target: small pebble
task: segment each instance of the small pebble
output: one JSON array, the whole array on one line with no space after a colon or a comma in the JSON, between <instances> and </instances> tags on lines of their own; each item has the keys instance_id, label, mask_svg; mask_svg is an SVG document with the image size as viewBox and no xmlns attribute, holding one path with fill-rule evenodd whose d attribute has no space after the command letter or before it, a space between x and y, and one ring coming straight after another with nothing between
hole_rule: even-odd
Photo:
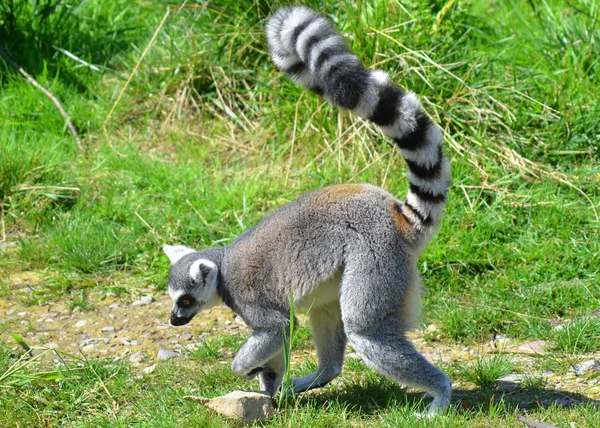
<instances>
[{"instance_id":1,"label":"small pebble","mask_svg":"<svg viewBox=\"0 0 600 428\"><path fill-rule=\"evenodd\" d=\"M589 372L600 372L600 360L591 359L574 365L572 368L575 373L580 376Z\"/></svg>"},{"instance_id":2,"label":"small pebble","mask_svg":"<svg viewBox=\"0 0 600 428\"><path fill-rule=\"evenodd\" d=\"M130 362L137 363L139 363L145 360L146 359L146 355L144 351L138 351L130 356L129 358Z\"/></svg>"},{"instance_id":3,"label":"small pebble","mask_svg":"<svg viewBox=\"0 0 600 428\"><path fill-rule=\"evenodd\" d=\"M150 374L155 371L155 370L157 367L156 363L155 365L152 365L142 370L146 374Z\"/></svg>"},{"instance_id":4,"label":"small pebble","mask_svg":"<svg viewBox=\"0 0 600 428\"><path fill-rule=\"evenodd\" d=\"M167 360L173 358L180 357L181 354L179 352L173 351L166 349L160 349L158 352L157 358L160 360Z\"/></svg>"},{"instance_id":5,"label":"small pebble","mask_svg":"<svg viewBox=\"0 0 600 428\"><path fill-rule=\"evenodd\" d=\"M87 323L87 321L85 320L81 320L77 322L76 322L74 326L77 328L80 328L86 325Z\"/></svg>"},{"instance_id":6,"label":"small pebble","mask_svg":"<svg viewBox=\"0 0 600 428\"><path fill-rule=\"evenodd\" d=\"M152 296L144 296L140 299L135 301L130 305L133 307L137 307L149 305L153 300Z\"/></svg>"}]
</instances>

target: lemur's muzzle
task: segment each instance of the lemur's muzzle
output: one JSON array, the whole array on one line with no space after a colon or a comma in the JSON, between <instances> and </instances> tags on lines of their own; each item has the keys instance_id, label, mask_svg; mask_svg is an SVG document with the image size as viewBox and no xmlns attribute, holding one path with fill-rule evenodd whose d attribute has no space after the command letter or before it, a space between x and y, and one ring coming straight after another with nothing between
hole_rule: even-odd
<instances>
[{"instance_id":1,"label":"lemur's muzzle","mask_svg":"<svg viewBox=\"0 0 600 428\"><path fill-rule=\"evenodd\" d=\"M189 323L193 316L189 317L178 317L176 313L172 312L171 314L170 321L171 325L176 326L180 326Z\"/></svg>"}]
</instances>

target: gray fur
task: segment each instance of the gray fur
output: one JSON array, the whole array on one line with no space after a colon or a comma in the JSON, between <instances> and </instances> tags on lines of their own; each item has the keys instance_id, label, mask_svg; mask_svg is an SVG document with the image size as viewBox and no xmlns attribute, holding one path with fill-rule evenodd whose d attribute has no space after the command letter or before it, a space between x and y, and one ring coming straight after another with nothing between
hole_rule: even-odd
<instances>
[{"instance_id":1,"label":"gray fur","mask_svg":"<svg viewBox=\"0 0 600 428\"><path fill-rule=\"evenodd\" d=\"M277 64L309 77L308 87L321 92L332 101L370 117L398 142L409 165L411 188L406 201L400 201L384 190L367 184L330 186L306 194L275 212L227 246L197 252L185 247L164 247L172 263L169 279L169 292L174 301L172 323L187 323L203 306L221 300L242 317L253 332L233 360L232 369L236 375L248 379L258 375L261 389L274 394L280 385L284 370L282 348L289 330L290 295L298 308L308 308L318 357L318 371L293 381L295 392L323 386L341 373L346 342L375 370L404 384L423 389L436 397L430 407L431 414L441 411L450 403L451 383L448 377L419 354L405 336L417 317L421 291L416 262L421 250L439 224L449 183L450 168L441 148L441 134L422 110L415 96L391 85L382 71L367 72L349 52L329 21L306 7L295 7L279 10L266 26L269 46ZM182 308L181 303L190 302L189 295L194 299L193 307ZM320 67L326 66L334 75L325 77ZM328 58L314 58L328 48ZM292 38L303 48L297 53ZM348 70L335 66L347 62ZM360 86L355 76L362 76Z\"/></svg>"}]
</instances>

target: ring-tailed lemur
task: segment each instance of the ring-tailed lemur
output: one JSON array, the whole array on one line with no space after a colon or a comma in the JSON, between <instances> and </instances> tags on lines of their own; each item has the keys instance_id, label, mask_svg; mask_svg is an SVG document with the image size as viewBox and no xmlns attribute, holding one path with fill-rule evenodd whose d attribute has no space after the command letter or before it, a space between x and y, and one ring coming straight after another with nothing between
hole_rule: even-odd
<instances>
[{"instance_id":1,"label":"ring-tailed lemur","mask_svg":"<svg viewBox=\"0 0 600 428\"><path fill-rule=\"evenodd\" d=\"M330 21L306 6L280 8L268 21L266 30L269 48L275 65L297 82L318 93L331 102L377 124L397 145L408 166L409 191L405 201L400 201L384 190L368 184L334 185L310 192L268 216L229 245L197 251L183 246L163 246L172 264L169 277L169 293L174 303L171 316L172 325L186 324L204 306L222 301L242 317L253 332L233 360L232 369L236 375L248 379L258 374L261 389L274 394L280 386L284 370L282 348L289 326L290 294L295 306L308 308L318 359L318 371L292 382L296 392L324 386L341 372L347 340L370 367L403 384L422 389L436 397L428 409L432 414L448 407L451 391L450 379L418 353L405 335L418 313L421 292L416 260L441 220L450 181L450 165L442 150L442 133L425 112L416 96L394 85L383 71L365 69L349 49Z\"/></svg>"}]
</instances>

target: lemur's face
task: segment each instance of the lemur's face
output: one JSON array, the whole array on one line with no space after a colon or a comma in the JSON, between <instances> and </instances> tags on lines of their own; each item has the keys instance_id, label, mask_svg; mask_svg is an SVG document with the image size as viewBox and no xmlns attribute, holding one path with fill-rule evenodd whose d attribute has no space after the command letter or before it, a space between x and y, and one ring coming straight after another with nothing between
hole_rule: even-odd
<instances>
[{"instance_id":1,"label":"lemur's face","mask_svg":"<svg viewBox=\"0 0 600 428\"><path fill-rule=\"evenodd\" d=\"M166 245L162 248L172 263L169 275L168 291L173 303L170 319L170 323L175 326L185 325L204 307L209 307L218 301L217 284L218 268L212 261L201 258L195 250L182 246L172 246Z\"/></svg>"}]
</instances>

